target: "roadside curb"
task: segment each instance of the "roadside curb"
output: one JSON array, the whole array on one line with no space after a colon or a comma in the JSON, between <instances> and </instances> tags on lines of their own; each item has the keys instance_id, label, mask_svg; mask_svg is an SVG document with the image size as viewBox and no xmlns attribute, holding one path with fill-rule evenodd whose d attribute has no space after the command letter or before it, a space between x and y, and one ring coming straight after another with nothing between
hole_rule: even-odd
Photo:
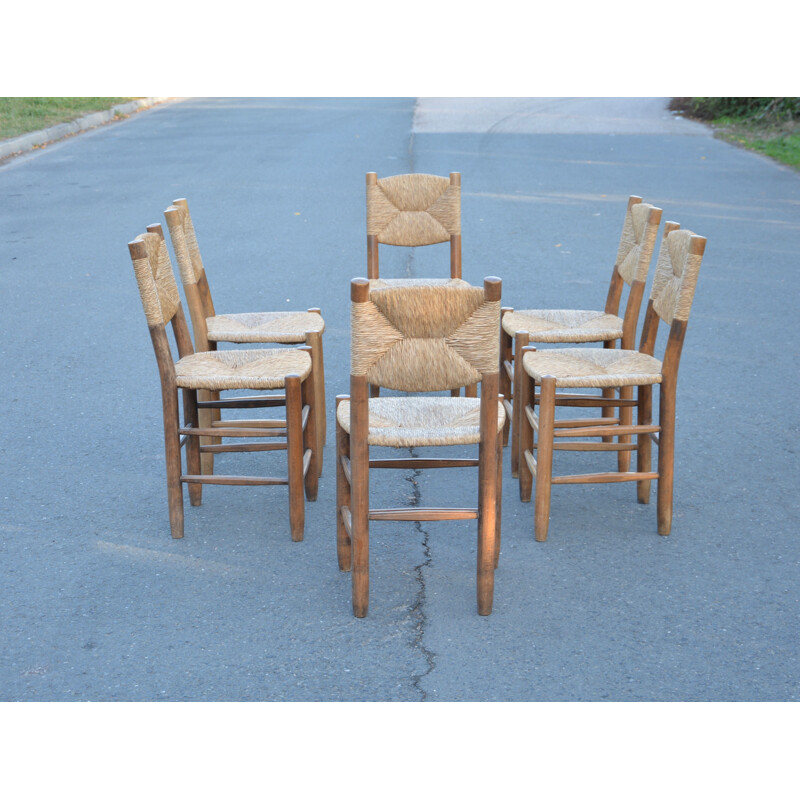
<instances>
[{"instance_id":1,"label":"roadside curb","mask_svg":"<svg viewBox=\"0 0 800 800\"><path fill-rule=\"evenodd\" d=\"M94 112L69 122L63 123L0 142L0 159L24 153L41 146L107 123L121 117L178 98L166 97L148 97L116 105L105 111Z\"/></svg>"}]
</instances>

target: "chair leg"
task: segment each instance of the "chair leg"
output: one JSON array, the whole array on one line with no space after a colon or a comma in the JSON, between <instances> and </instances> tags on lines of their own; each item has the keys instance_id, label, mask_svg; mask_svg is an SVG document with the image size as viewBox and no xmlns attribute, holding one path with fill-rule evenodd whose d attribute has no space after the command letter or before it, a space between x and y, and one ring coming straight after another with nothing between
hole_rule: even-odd
<instances>
[{"instance_id":1,"label":"chair leg","mask_svg":"<svg viewBox=\"0 0 800 800\"><path fill-rule=\"evenodd\" d=\"M362 618L367 615L369 603L369 456L368 433L368 401L363 390L351 391L351 427L350 442L351 464L351 532L352 560L352 605L354 616ZM351 387L355 379L351 377Z\"/></svg>"},{"instance_id":2,"label":"chair leg","mask_svg":"<svg viewBox=\"0 0 800 800\"><path fill-rule=\"evenodd\" d=\"M546 376L541 380L538 443L536 454L537 466L534 517L535 515L535 540L541 542L546 541L549 523L553 449L555 405L555 378Z\"/></svg>"},{"instance_id":3,"label":"chair leg","mask_svg":"<svg viewBox=\"0 0 800 800\"><path fill-rule=\"evenodd\" d=\"M501 543L502 494L502 467L504 440L504 430L498 434L497 453L497 473L496 496L496 523L495 544L494 567L497 568L499 562Z\"/></svg>"},{"instance_id":4,"label":"chair leg","mask_svg":"<svg viewBox=\"0 0 800 800\"><path fill-rule=\"evenodd\" d=\"M650 425L652 420L652 385L643 385L638 387L638 396L637 425ZM650 434L637 434L637 472L649 472L651 468L651 441ZM639 503L646 504L650 503L651 485L651 480L637 481L637 498Z\"/></svg>"},{"instance_id":5,"label":"chair leg","mask_svg":"<svg viewBox=\"0 0 800 800\"><path fill-rule=\"evenodd\" d=\"M314 409L316 426L316 435L317 441L315 445L317 469L318 476L322 474L323 458L323 448L327 440L326 425L326 415L322 337L321 332L308 332L306 336L306 341L311 346L312 373L314 384L314 398L315 404Z\"/></svg>"},{"instance_id":6,"label":"chair leg","mask_svg":"<svg viewBox=\"0 0 800 800\"><path fill-rule=\"evenodd\" d=\"M183 538L184 532L184 521L183 492L181 480L181 453L179 427L178 394L178 389L174 386L162 388L163 412L168 502L171 533L173 538Z\"/></svg>"},{"instance_id":7,"label":"chair leg","mask_svg":"<svg viewBox=\"0 0 800 800\"><path fill-rule=\"evenodd\" d=\"M660 387L659 432L658 465L657 498L657 511L658 533L663 536L669 535L671 530L673 501L675 420L675 383L663 380Z\"/></svg>"},{"instance_id":8,"label":"chair leg","mask_svg":"<svg viewBox=\"0 0 800 800\"><path fill-rule=\"evenodd\" d=\"M478 396L478 384L476 383L464 387L464 397L477 398Z\"/></svg>"},{"instance_id":9,"label":"chair leg","mask_svg":"<svg viewBox=\"0 0 800 800\"><path fill-rule=\"evenodd\" d=\"M518 473L519 481L519 494L521 502L530 502L533 482L533 476L523 454L527 451L534 452L534 433L532 425L525 412L526 406L531 405L535 390L535 381L523 371L515 390L516 394L513 407L520 406L520 420L511 435L517 440L517 446L520 454L521 466Z\"/></svg>"},{"instance_id":10,"label":"chair leg","mask_svg":"<svg viewBox=\"0 0 800 800\"><path fill-rule=\"evenodd\" d=\"M188 435L186 443L186 453L187 473L193 475L201 474L202 466L202 456L200 451L201 437ZM199 413L197 405L198 391L183 388L184 410L184 418L187 424L197 429L199 423ZM203 485L199 483L191 483L187 486L191 506L200 506L202 502L202 493Z\"/></svg>"},{"instance_id":11,"label":"chair leg","mask_svg":"<svg viewBox=\"0 0 800 800\"><path fill-rule=\"evenodd\" d=\"M618 472L626 472L630 471L631 457L632 450L620 450L618 453ZM620 425L628 426L632 424L633 416L633 410L632 406L621 406L619 410ZM619 394L620 399L632 399L634 395L633 391L633 387L629 386L620 387ZM618 436L618 442L622 444L631 442L632 438L630 435Z\"/></svg>"},{"instance_id":12,"label":"chair leg","mask_svg":"<svg viewBox=\"0 0 800 800\"><path fill-rule=\"evenodd\" d=\"M350 458L350 437L339 423L337 414L335 425L336 429L336 461L337 487L336 508L337 530L337 554L339 569L346 572L351 570L352 564L352 553L351 540L344 523L342 515L342 508L351 508L351 493L350 484L346 477L342 461L342 457ZM339 395L336 399L337 410L339 403L347 397Z\"/></svg>"},{"instance_id":13,"label":"chair leg","mask_svg":"<svg viewBox=\"0 0 800 800\"><path fill-rule=\"evenodd\" d=\"M522 367L522 348L529 344L530 338L526 332L516 332L514 339L514 366L512 396L512 418L510 435L511 443L511 476L517 478L519 474L519 466L521 455L519 449L519 436L514 432L520 430L522 408L517 401L518 389L523 380L524 371Z\"/></svg>"},{"instance_id":14,"label":"chair leg","mask_svg":"<svg viewBox=\"0 0 800 800\"><path fill-rule=\"evenodd\" d=\"M481 404L481 437L479 451L478 543L477 564L477 598L478 614L484 616L491 614L493 602L494 586L494 576L497 552L497 537L498 474L497 459L499 438L496 432L497 420L497 406L484 398ZM487 396L497 396L498 377L495 373L492 377L484 376L483 390ZM494 386L486 386L489 380L494 381Z\"/></svg>"},{"instance_id":15,"label":"chair leg","mask_svg":"<svg viewBox=\"0 0 800 800\"><path fill-rule=\"evenodd\" d=\"M317 388L312 369L312 375L301 383L301 402L303 407L309 406L309 413L305 429L303 433L303 446L304 454L310 450L311 454L310 462L304 478L305 497L309 501L317 500L320 469L318 467L318 462L321 458L320 440L317 435L316 394Z\"/></svg>"},{"instance_id":16,"label":"chair leg","mask_svg":"<svg viewBox=\"0 0 800 800\"><path fill-rule=\"evenodd\" d=\"M285 381L288 478L289 510L291 535L293 541L302 541L304 536L304 501L302 411L301 380L299 375L287 375Z\"/></svg>"},{"instance_id":17,"label":"chair leg","mask_svg":"<svg viewBox=\"0 0 800 800\"><path fill-rule=\"evenodd\" d=\"M214 417L214 411L218 411L218 409L200 409L198 412L198 426L204 428L210 428ZM206 475L211 475L214 471L214 453L201 453L201 474ZM214 395L219 396L218 392L214 393L209 391L204 390L199 392L199 399L204 401L213 399ZM200 441L201 446L214 443L213 438L209 437L202 437Z\"/></svg>"},{"instance_id":18,"label":"chair leg","mask_svg":"<svg viewBox=\"0 0 800 800\"><path fill-rule=\"evenodd\" d=\"M606 399L616 400L617 389L612 387L602 389L602 397ZM602 417L613 417L616 412L613 406L602 407L601 414ZM615 349L616 344L615 340L607 340L603 342L604 349ZM610 436L605 436L600 439L605 443L613 443L614 437ZM618 468L622 462L618 459Z\"/></svg>"},{"instance_id":19,"label":"chair leg","mask_svg":"<svg viewBox=\"0 0 800 800\"><path fill-rule=\"evenodd\" d=\"M511 379L506 370L505 362L508 361L513 365L513 341L510 335L501 326L500 333L500 378L499 391L509 402L513 401ZM508 444L511 426L511 416L507 414L504 424L503 433L503 446Z\"/></svg>"}]
</instances>

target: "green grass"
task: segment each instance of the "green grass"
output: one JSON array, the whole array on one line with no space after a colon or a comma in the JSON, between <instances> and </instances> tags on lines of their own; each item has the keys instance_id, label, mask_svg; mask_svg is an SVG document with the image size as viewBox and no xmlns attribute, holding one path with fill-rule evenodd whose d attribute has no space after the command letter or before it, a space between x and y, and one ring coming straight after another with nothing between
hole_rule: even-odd
<instances>
[{"instance_id":1,"label":"green grass","mask_svg":"<svg viewBox=\"0 0 800 800\"><path fill-rule=\"evenodd\" d=\"M699 119L711 125L717 136L731 143L763 154L796 169L800 169L800 98L673 98L670 108L692 118Z\"/></svg>"},{"instance_id":2,"label":"green grass","mask_svg":"<svg viewBox=\"0 0 800 800\"><path fill-rule=\"evenodd\" d=\"M134 98L118 97L0 97L0 140L7 139L76 119L92 112L105 110Z\"/></svg>"}]
</instances>

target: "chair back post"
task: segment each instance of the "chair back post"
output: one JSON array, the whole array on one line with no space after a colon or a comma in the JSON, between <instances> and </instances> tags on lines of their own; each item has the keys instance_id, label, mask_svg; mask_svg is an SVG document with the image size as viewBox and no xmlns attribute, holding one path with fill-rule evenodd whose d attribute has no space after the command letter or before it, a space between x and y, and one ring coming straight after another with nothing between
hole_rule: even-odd
<instances>
[{"instance_id":1,"label":"chair back post","mask_svg":"<svg viewBox=\"0 0 800 800\"><path fill-rule=\"evenodd\" d=\"M461 232L457 234L451 234L450 241L450 275L451 279L462 279L461 242ZM461 174L458 172L450 172L450 185L459 188L460 194L461 180Z\"/></svg>"},{"instance_id":2,"label":"chair back post","mask_svg":"<svg viewBox=\"0 0 800 800\"><path fill-rule=\"evenodd\" d=\"M498 361L496 369L491 372L481 372L480 412L481 416L481 447L488 448L484 456L491 468L495 468L495 463L488 451L496 448L497 426L497 418L500 366ZM502 280L494 275L484 278L484 298L486 302L497 302L501 301L502 285Z\"/></svg>"},{"instance_id":3,"label":"chair back post","mask_svg":"<svg viewBox=\"0 0 800 800\"><path fill-rule=\"evenodd\" d=\"M636 331L649 268L657 238L657 233L662 214L662 209L655 207L650 207L638 261L637 268L630 286L623 322L623 332L620 347L624 349L634 349Z\"/></svg>"},{"instance_id":4,"label":"chair back post","mask_svg":"<svg viewBox=\"0 0 800 800\"><path fill-rule=\"evenodd\" d=\"M613 266L611 279L604 313L618 316L619 308L624 285L624 281L618 270L619 252L618 247L618 253ZM636 205L642 202L642 198L638 196L630 196L627 204L626 213L626 225L631 213L632 208ZM625 235L625 226L623 226L622 239Z\"/></svg>"},{"instance_id":5,"label":"chair back post","mask_svg":"<svg viewBox=\"0 0 800 800\"><path fill-rule=\"evenodd\" d=\"M185 295L193 328L196 350L202 352L210 350L206 320L209 315L198 284L198 278L187 241L184 225L185 212L183 208L174 204L165 210L164 215L169 229L173 247L178 264Z\"/></svg>"},{"instance_id":6,"label":"chair back post","mask_svg":"<svg viewBox=\"0 0 800 800\"><path fill-rule=\"evenodd\" d=\"M206 317L212 317L216 315L205 270L186 198L178 198L172 203L182 211L181 222L198 288L202 301Z\"/></svg>"},{"instance_id":7,"label":"chair back post","mask_svg":"<svg viewBox=\"0 0 800 800\"><path fill-rule=\"evenodd\" d=\"M660 318L653 305L652 293L648 301L641 336L639 350L643 353L652 356L654 353ZM670 233L680 229L680 224L673 221L665 221L656 271L667 268L663 264L664 259L668 257L666 246L667 239Z\"/></svg>"},{"instance_id":8,"label":"chair back post","mask_svg":"<svg viewBox=\"0 0 800 800\"><path fill-rule=\"evenodd\" d=\"M374 280L379 277L379 256L378 239L377 235L367 233L367 279ZM366 175L366 187L377 186L377 174L369 171ZM369 197L370 191L367 187L367 203L369 203Z\"/></svg>"},{"instance_id":9,"label":"chair back post","mask_svg":"<svg viewBox=\"0 0 800 800\"><path fill-rule=\"evenodd\" d=\"M707 239L692 233L689 243L688 254L681 281L680 291L684 296L686 305L674 313L670 326L670 331L662 364L662 379L674 383L676 379L687 328L689 312L696 284L697 274L704 252ZM695 262L692 269L688 269L690 260Z\"/></svg>"}]
</instances>

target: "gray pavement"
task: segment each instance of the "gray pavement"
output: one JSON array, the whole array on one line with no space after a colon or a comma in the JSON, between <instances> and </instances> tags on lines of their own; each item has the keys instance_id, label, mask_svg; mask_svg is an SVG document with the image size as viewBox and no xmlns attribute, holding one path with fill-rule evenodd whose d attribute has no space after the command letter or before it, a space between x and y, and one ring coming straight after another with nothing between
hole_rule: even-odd
<instances>
[{"instance_id":1,"label":"gray pavement","mask_svg":"<svg viewBox=\"0 0 800 800\"><path fill-rule=\"evenodd\" d=\"M474 100L284 99L183 99L0 166L0 286L5 433L0 444L0 700L774 700L794 700L798 694L798 470L796 418L800 175L711 137L704 127L670 117L663 98ZM365 272L364 173L447 172L461 171L464 278L477 284L488 273L503 277L504 305L597 308L604 300L627 196L636 193L709 240L679 376L675 521L670 538L656 535L655 504L639 506L631 486L555 487L549 541L533 541L532 505L521 505L505 459L502 554L491 617L475 614L475 523L374 524L371 606L364 621L350 616L350 578L336 570L332 406L335 394L348 391L349 279ZM179 195L189 200L218 311L321 307L326 321L325 350L330 426L318 503L307 503L305 542L290 542L285 489L207 487L202 508L187 508L186 537L169 538L157 369L126 246ZM461 476L433 471L373 478L375 503L463 504L472 488ZM446 249L382 250L382 274L421 276L447 272ZM230 467L255 475L280 465L255 454Z\"/></svg>"}]
</instances>

